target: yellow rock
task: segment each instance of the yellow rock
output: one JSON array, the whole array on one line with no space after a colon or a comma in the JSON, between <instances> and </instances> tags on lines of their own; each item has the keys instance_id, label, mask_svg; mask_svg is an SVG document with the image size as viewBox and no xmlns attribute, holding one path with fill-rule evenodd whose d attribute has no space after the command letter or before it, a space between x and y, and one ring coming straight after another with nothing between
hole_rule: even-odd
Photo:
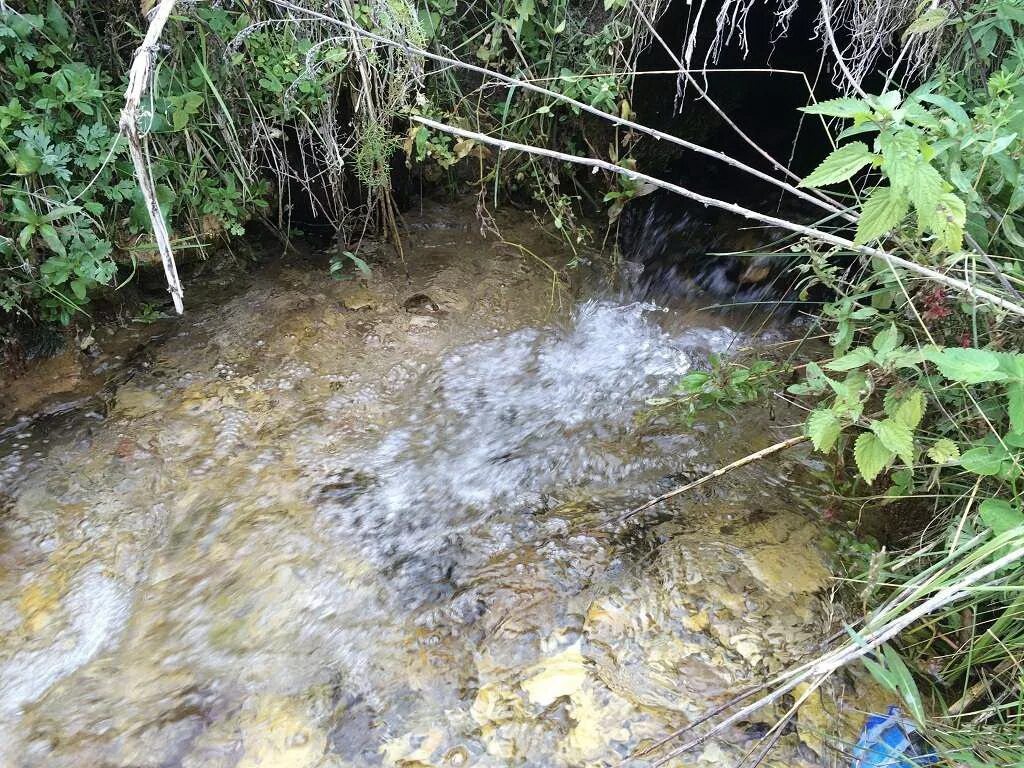
<instances>
[{"instance_id":1,"label":"yellow rock","mask_svg":"<svg viewBox=\"0 0 1024 768\"><path fill-rule=\"evenodd\" d=\"M265 697L259 699L252 710L242 714L238 723L242 734L244 753L236 768L314 768L326 752L326 737L311 720L307 711L298 702L285 698Z\"/></svg>"},{"instance_id":2,"label":"yellow rock","mask_svg":"<svg viewBox=\"0 0 1024 768\"><path fill-rule=\"evenodd\" d=\"M706 611L701 611L695 614L690 614L683 618L682 623L685 629L691 632L702 632L707 629L710 623L709 617Z\"/></svg>"},{"instance_id":3,"label":"yellow rock","mask_svg":"<svg viewBox=\"0 0 1024 768\"><path fill-rule=\"evenodd\" d=\"M621 724L629 716L631 708L627 702L614 696L608 705L602 705L592 691L584 688L579 690L572 695L569 711L571 717L575 724L566 741L565 752L570 764L575 765L597 761L615 756L609 745L613 742L627 743L630 739L630 731Z\"/></svg>"},{"instance_id":4,"label":"yellow rock","mask_svg":"<svg viewBox=\"0 0 1024 768\"><path fill-rule=\"evenodd\" d=\"M342 296L342 303L347 309L355 311L366 310L373 310L379 308L383 302L380 296L363 287L355 287L345 292Z\"/></svg>"},{"instance_id":5,"label":"yellow rock","mask_svg":"<svg viewBox=\"0 0 1024 768\"><path fill-rule=\"evenodd\" d=\"M806 695L807 697L800 706L797 718L797 729L800 739L820 757L824 755L824 737L835 729L835 717L825 709L820 690L810 691L811 686L807 683L802 683L793 689L793 695L798 702Z\"/></svg>"},{"instance_id":6,"label":"yellow rock","mask_svg":"<svg viewBox=\"0 0 1024 768\"><path fill-rule=\"evenodd\" d=\"M116 401L113 411L113 415L131 419L140 418L159 409L163 402L160 397L151 391L132 387L122 387L116 391Z\"/></svg>"},{"instance_id":7,"label":"yellow rock","mask_svg":"<svg viewBox=\"0 0 1024 768\"><path fill-rule=\"evenodd\" d=\"M535 667L535 673L521 684L533 703L546 707L561 696L571 695L578 690L586 678L587 672L578 642L560 653L545 660Z\"/></svg>"},{"instance_id":8,"label":"yellow rock","mask_svg":"<svg viewBox=\"0 0 1024 768\"><path fill-rule=\"evenodd\" d=\"M825 587L831 575L830 571L823 562L820 552L811 544L805 547L794 546L791 542L784 544L763 546L743 555L744 562L751 574L765 585L769 590L781 595L808 594L816 592Z\"/></svg>"},{"instance_id":9,"label":"yellow rock","mask_svg":"<svg viewBox=\"0 0 1024 768\"><path fill-rule=\"evenodd\" d=\"M522 709L518 697L504 686L498 683L487 683L480 687L470 711L472 717L481 726L492 723L497 723L511 719L522 713Z\"/></svg>"},{"instance_id":10,"label":"yellow rock","mask_svg":"<svg viewBox=\"0 0 1024 768\"><path fill-rule=\"evenodd\" d=\"M706 745L698 759L699 763L718 767L723 766L732 765L736 762L733 756L726 752L717 742L711 742Z\"/></svg>"}]
</instances>

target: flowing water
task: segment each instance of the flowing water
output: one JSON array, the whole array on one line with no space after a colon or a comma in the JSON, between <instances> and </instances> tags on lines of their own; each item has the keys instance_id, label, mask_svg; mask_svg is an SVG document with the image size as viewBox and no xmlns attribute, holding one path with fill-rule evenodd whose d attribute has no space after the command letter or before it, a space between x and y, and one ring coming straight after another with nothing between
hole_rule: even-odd
<instances>
[{"instance_id":1,"label":"flowing water","mask_svg":"<svg viewBox=\"0 0 1024 768\"><path fill-rule=\"evenodd\" d=\"M0 436L0 766L107 766L213 768L339 768L343 766L609 766L815 647L827 624L827 568L813 467L803 454L750 466L641 521L620 527L609 522L647 496L778 439L768 415L760 412L682 432L639 428L635 418L649 398L713 353L756 341L707 315L553 289L547 267L518 249L480 239L467 213L440 207L410 221L408 269L380 266L368 288L329 280L305 263L285 263L219 288L219 301L154 327L155 338L106 386L36 419L15 421ZM782 742L767 764L810 765L845 704L834 696L818 704ZM763 723L745 723L674 765L736 765L764 730ZM511 224L505 235L555 260L555 249L527 224Z\"/></svg>"}]
</instances>

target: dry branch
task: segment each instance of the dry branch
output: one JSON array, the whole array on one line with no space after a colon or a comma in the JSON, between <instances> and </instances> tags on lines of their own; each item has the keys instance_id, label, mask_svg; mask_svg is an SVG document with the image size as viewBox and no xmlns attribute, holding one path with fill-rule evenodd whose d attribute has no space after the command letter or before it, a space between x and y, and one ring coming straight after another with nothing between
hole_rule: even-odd
<instances>
[{"instance_id":1,"label":"dry branch","mask_svg":"<svg viewBox=\"0 0 1024 768\"><path fill-rule=\"evenodd\" d=\"M603 160L560 152L501 139L449 125L412 114L409 119L439 130L503 149L525 152L558 160L622 175L632 180L647 183L707 206L718 208L754 221L794 232L816 241L845 249L857 254L881 259L893 267L898 267L934 281L976 300L982 300L1013 314L1024 316L1024 307L963 280L951 277L931 268L894 255L881 249L857 244L850 240L831 233L758 212L745 207L695 192L687 188Z\"/></svg>"},{"instance_id":2,"label":"dry branch","mask_svg":"<svg viewBox=\"0 0 1024 768\"><path fill-rule=\"evenodd\" d=\"M139 131L139 107L152 71L153 57L164 28L177 0L162 0L151 15L150 24L143 42L136 51L131 66L125 97L125 105L121 113L119 124L120 131L127 141L140 190L152 224L153 231L159 250L169 291L178 314L183 314L183 293L170 243L170 238L166 223L157 198L154 181L143 148L143 141Z\"/></svg>"},{"instance_id":3,"label":"dry branch","mask_svg":"<svg viewBox=\"0 0 1024 768\"><path fill-rule=\"evenodd\" d=\"M308 18L336 25L360 37L385 45L401 49L407 54L429 59L445 65L459 68L503 83L513 88L519 88L539 94L568 105L574 108L659 141L664 141L711 158L750 174L801 199L853 222L856 218L843 208L815 190L813 194L806 191L722 153L676 136L659 131L619 115L613 115L589 104L541 86L529 80L513 78L492 70L453 58L433 53L415 46L406 41L397 41L374 33L342 20L314 10L303 8L287 0L268 0L273 4L285 9L305 14Z\"/></svg>"},{"instance_id":4,"label":"dry branch","mask_svg":"<svg viewBox=\"0 0 1024 768\"><path fill-rule=\"evenodd\" d=\"M735 469L742 467L779 452L807 441L809 437L805 435L801 435L778 442L764 449L752 453L719 468L693 481L650 500L628 512L620 518L620 522L627 520L652 507L671 499L721 476Z\"/></svg>"}]
</instances>

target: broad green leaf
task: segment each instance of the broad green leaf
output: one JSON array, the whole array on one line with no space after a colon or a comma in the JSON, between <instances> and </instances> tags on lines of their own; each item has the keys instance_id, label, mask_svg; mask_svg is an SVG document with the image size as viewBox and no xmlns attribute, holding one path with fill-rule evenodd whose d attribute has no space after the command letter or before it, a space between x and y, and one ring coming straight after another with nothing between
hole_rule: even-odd
<instances>
[{"instance_id":1,"label":"broad green leaf","mask_svg":"<svg viewBox=\"0 0 1024 768\"><path fill-rule=\"evenodd\" d=\"M997 536L1024 525L1024 513L1018 505L1014 505L1003 499L986 499L979 505L979 516L984 524L992 529L993 533Z\"/></svg>"},{"instance_id":2,"label":"broad green leaf","mask_svg":"<svg viewBox=\"0 0 1024 768\"><path fill-rule=\"evenodd\" d=\"M887 448L874 433L865 431L857 439L854 449L854 457L859 471L865 481L871 484L881 471L886 468L895 456L895 452Z\"/></svg>"},{"instance_id":3,"label":"broad green leaf","mask_svg":"<svg viewBox=\"0 0 1024 768\"><path fill-rule=\"evenodd\" d=\"M964 230L966 222L966 206L963 200L953 193L945 193L939 197L934 218L930 228L936 237L936 249L956 253L962 249Z\"/></svg>"},{"instance_id":4,"label":"broad green leaf","mask_svg":"<svg viewBox=\"0 0 1024 768\"><path fill-rule=\"evenodd\" d=\"M1007 446L1015 448L1024 448L1024 433L1010 432L1003 437L1003 441Z\"/></svg>"},{"instance_id":5,"label":"broad green leaf","mask_svg":"<svg viewBox=\"0 0 1024 768\"><path fill-rule=\"evenodd\" d=\"M914 453L913 432L911 428L895 419L890 418L871 422L870 428L886 448L899 456L904 463L910 466L914 464Z\"/></svg>"},{"instance_id":6,"label":"broad green leaf","mask_svg":"<svg viewBox=\"0 0 1024 768\"><path fill-rule=\"evenodd\" d=\"M853 118L859 115L870 115L872 109L867 103L857 99L849 98L836 98L800 108L807 114L844 118Z\"/></svg>"},{"instance_id":7,"label":"broad green leaf","mask_svg":"<svg viewBox=\"0 0 1024 768\"><path fill-rule=\"evenodd\" d=\"M23 228L19 234L18 241L19 245L24 249L28 248L31 241L37 230L34 225L28 225Z\"/></svg>"},{"instance_id":8,"label":"broad green leaf","mask_svg":"<svg viewBox=\"0 0 1024 768\"><path fill-rule=\"evenodd\" d=\"M878 141L882 156L882 169L889 179L892 186L898 189L907 190L913 181L915 172L920 164L925 163L920 151L918 137L912 129L897 131L888 129L880 133Z\"/></svg>"},{"instance_id":9,"label":"broad green leaf","mask_svg":"<svg viewBox=\"0 0 1024 768\"><path fill-rule=\"evenodd\" d=\"M1000 227L1003 234L1012 245L1018 248L1024 248L1024 236L1017 229L1013 216L1007 215L1001 218ZM1024 189L1024 186L1017 188Z\"/></svg>"},{"instance_id":10,"label":"broad green leaf","mask_svg":"<svg viewBox=\"0 0 1024 768\"><path fill-rule=\"evenodd\" d=\"M52 251L62 256L66 255L65 247L54 227L50 224L44 224L39 229L39 233Z\"/></svg>"},{"instance_id":11,"label":"broad green leaf","mask_svg":"<svg viewBox=\"0 0 1024 768\"><path fill-rule=\"evenodd\" d=\"M78 213L81 209L78 205L67 205L65 206L59 206L54 208L41 218L41 221L50 222Z\"/></svg>"},{"instance_id":12,"label":"broad green leaf","mask_svg":"<svg viewBox=\"0 0 1024 768\"><path fill-rule=\"evenodd\" d=\"M955 442L948 438L942 438L935 441L928 451L928 455L936 464L944 464L956 461L960 459L960 453L959 448Z\"/></svg>"},{"instance_id":13,"label":"broad green leaf","mask_svg":"<svg viewBox=\"0 0 1024 768\"><path fill-rule=\"evenodd\" d=\"M961 465L968 471L981 476L993 476L1000 473L1003 461L1009 457L1004 450L1000 448L996 449L991 446L978 446L963 453L960 458Z\"/></svg>"},{"instance_id":14,"label":"broad green leaf","mask_svg":"<svg viewBox=\"0 0 1024 768\"><path fill-rule=\"evenodd\" d=\"M1011 145L1017 138L1016 133L1002 135L993 141L988 143L982 151L983 156L990 156L1001 152Z\"/></svg>"},{"instance_id":15,"label":"broad green leaf","mask_svg":"<svg viewBox=\"0 0 1024 768\"><path fill-rule=\"evenodd\" d=\"M844 181L851 178L860 170L873 162L877 158L864 142L851 142L834 151L807 177L801 182L800 186L809 187L820 187Z\"/></svg>"},{"instance_id":16,"label":"broad green leaf","mask_svg":"<svg viewBox=\"0 0 1024 768\"><path fill-rule=\"evenodd\" d=\"M811 412L806 423L806 431L816 449L828 454L834 446L842 430L841 423L834 412L828 409L818 409Z\"/></svg>"},{"instance_id":17,"label":"broad green leaf","mask_svg":"<svg viewBox=\"0 0 1024 768\"><path fill-rule=\"evenodd\" d=\"M880 110L891 112L899 108L903 99L901 92L898 90L890 90L876 97L869 97L877 106Z\"/></svg>"},{"instance_id":18,"label":"broad green leaf","mask_svg":"<svg viewBox=\"0 0 1024 768\"><path fill-rule=\"evenodd\" d=\"M77 278L71 281L70 285L73 292L78 301L83 302L86 300L87 290L87 286L86 281L80 278Z\"/></svg>"},{"instance_id":19,"label":"broad green leaf","mask_svg":"<svg viewBox=\"0 0 1024 768\"><path fill-rule=\"evenodd\" d=\"M1024 433L1024 383L1018 382L1014 382L1007 385L1008 413L1010 426L1012 433Z\"/></svg>"},{"instance_id":20,"label":"broad green leaf","mask_svg":"<svg viewBox=\"0 0 1024 768\"><path fill-rule=\"evenodd\" d=\"M999 358L996 353L986 350L967 348L932 348L925 351L925 358L935 364L944 377L951 380L969 384L973 384L1006 380L1009 376L1003 371L999 370Z\"/></svg>"},{"instance_id":21,"label":"broad green leaf","mask_svg":"<svg viewBox=\"0 0 1024 768\"><path fill-rule=\"evenodd\" d=\"M859 244L867 243L888 233L906 216L909 207L908 196L902 191L898 191L889 186L879 186L874 189L864 203L856 231L855 242Z\"/></svg>"},{"instance_id":22,"label":"broad green leaf","mask_svg":"<svg viewBox=\"0 0 1024 768\"><path fill-rule=\"evenodd\" d=\"M914 205L919 220L928 230L936 231L935 217L939 214L936 209L943 195L943 179L937 170L921 158L920 162L913 166L909 173L907 194Z\"/></svg>"},{"instance_id":23,"label":"broad green leaf","mask_svg":"<svg viewBox=\"0 0 1024 768\"><path fill-rule=\"evenodd\" d=\"M894 351L901 340L901 336L894 323L890 323L888 327L884 329L876 335L872 342L872 346L875 351L881 355Z\"/></svg>"},{"instance_id":24,"label":"broad green leaf","mask_svg":"<svg viewBox=\"0 0 1024 768\"><path fill-rule=\"evenodd\" d=\"M824 365L825 369L836 371L849 371L859 368L874 359L874 354L871 348L867 347L857 347L846 354Z\"/></svg>"},{"instance_id":25,"label":"broad green leaf","mask_svg":"<svg viewBox=\"0 0 1024 768\"><path fill-rule=\"evenodd\" d=\"M34 148L23 142L19 146L14 155L14 171L16 175L22 176L31 175L40 169L42 165L42 159L37 153Z\"/></svg>"},{"instance_id":26,"label":"broad green leaf","mask_svg":"<svg viewBox=\"0 0 1024 768\"><path fill-rule=\"evenodd\" d=\"M972 123L970 117L961 105L957 102L945 96L937 94L924 94L917 97L922 101L932 104L942 109L950 117L955 121L960 128L966 129L971 127Z\"/></svg>"},{"instance_id":27,"label":"broad green leaf","mask_svg":"<svg viewBox=\"0 0 1024 768\"><path fill-rule=\"evenodd\" d=\"M911 430L915 430L922 420L925 412L926 402L924 392L916 388L903 395L893 406L891 410L886 409L892 419L906 426Z\"/></svg>"},{"instance_id":28,"label":"broad green leaf","mask_svg":"<svg viewBox=\"0 0 1024 768\"><path fill-rule=\"evenodd\" d=\"M949 14L947 9L940 7L928 9L906 28L904 34L904 38L910 35L924 33L932 30L943 24L947 19Z\"/></svg>"}]
</instances>

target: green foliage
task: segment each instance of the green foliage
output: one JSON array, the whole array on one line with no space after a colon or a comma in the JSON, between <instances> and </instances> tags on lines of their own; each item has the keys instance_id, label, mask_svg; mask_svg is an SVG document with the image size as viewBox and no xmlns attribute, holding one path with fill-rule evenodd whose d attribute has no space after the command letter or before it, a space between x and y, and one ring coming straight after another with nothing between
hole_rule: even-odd
<instances>
[{"instance_id":1,"label":"green foliage","mask_svg":"<svg viewBox=\"0 0 1024 768\"><path fill-rule=\"evenodd\" d=\"M620 0L609 0L595 7L566 0L508 0L500 2L471 3L431 0L426 5L431 21L424 25L429 37L441 50L509 76L532 80L551 90L614 115L631 118L630 96L636 52L637 30L644 30L637 5L654 18L664 2L652 0L637 4ZM466 81L448 72L430 79L413 110L426 116L530 145L549 146L590 154L596 145L613 162L629 165L628 146L605 124L585 118L579 109L523 89L483 89L466 93ZM573 247L587 240L590 232L581 224L578 187L589 182L569 166L524 154L493 155L471 142L439 136L420 125L412 125L405 143L407 153L418 161L433 161L443 171L472 155L480 186L531 199L548 209L554 228ZM628 200L642 191L613 177L598 179L597 199L605 193L612 222Z\"/></svg>"},{"instance_id":2,"label":"green foliage","mask_svg":"<svg viewBox=\"0 0 1024 768\"><path fill-rule=\"evenodd\" d=\"M122 20L137 14L137 5L100 6L53 0L36 0L17 12L8 5L0 7L0 90L6 95L0 111L0 301L3 312L33 315L45 321L67 324L100 289L115 287L119 270L133 275L139 255L149 253L149 222L117 124L124 93L126 68L139 40L129 33L122 38L90 37L107 24L90 16L109 13ZM252 164L241 163L226 147L225 131L235 130L226 94L215 83L231 81L224 70L242 63L243 53L228 58L210 49L249 25L249 16L219 8L204 8L168 32L174 53L162 58L141 127L147 132L160 208L174 232L208 243L220 232L243 233L245 220L266 206L269 189ZM308 44L298 40L283 48L258 31L251 39L257 68L241 68L254 85L240 84L250 105L281 116L302 102L291 98L286 109L273 77L284 77L307 102L323 96L320 84L299 78Z\"/></svg>"},{"instance_id":3,"label":"green foliage","mask_svg":"<svg viewBox=\"0 0 1024 768\"><path fill-rule=\"evenodd\" d=\"M669 396L652 400L650 404L658 413L667 414L689 424L699 413L710 410L727 410L759 400L778 383L781 372L777 364L769 360L755 360L745 364L737 360L711 355L709 361L709 370L692 371L681 378Z\"/></svg>"},{"instance_id":4,"label":"green foliage","mask_svg":"<svg viewBox=\"0 0 1024 768\"><path fill-rule=\"evenodd\" d=\"M344 280L349 278L348 269L354 267L364 279L369 279L372 274L371 270L366 261L352 252L346 250L332 257L330 263L330 273L333 279L338 280Z\"/></svg>"},{"instance_id":5,"label":"green foliage","mask_svg":"<svg viewBox=\"0 0 1024 768\"><path fill-rule=\"evenodd\" d=\"M1023 328L1018 318L938 284L925 283L879 259L862 259L862 270L841 272L828 262L833 253L812 255L815 274L839 295L822 309L821 323L830 333L832 360L807 364L803 379L788 389L809 408L804 428L815 449L856 470L856 482L878 504L919 499L940 514L920 546L894 562L868 572L872 610L891 597L906 612L913 604L907 594L923 599L954 579L967 576L1024 542L1024 354L1018 349ZM924 8L904 35L941 35L939 65L932 79L909 93L895 90L865 98L843 98L812 105L805 112L837 119L842 143L803 183L815 187L849 181L859 208L855 243L875 243L911 262L963 276L1017 303L1024 280L1024 238L1021 233L1024 114L1024 5L1018 0L982 1L966 6ZM1019 764L1022 759L1020 701L1024 568L1013 566L944 609L924 617L867 664L876 679L899 697L935 744L968 765ZM955 709L934 728L931 716Z\"/></svg>"}]
</instances>

